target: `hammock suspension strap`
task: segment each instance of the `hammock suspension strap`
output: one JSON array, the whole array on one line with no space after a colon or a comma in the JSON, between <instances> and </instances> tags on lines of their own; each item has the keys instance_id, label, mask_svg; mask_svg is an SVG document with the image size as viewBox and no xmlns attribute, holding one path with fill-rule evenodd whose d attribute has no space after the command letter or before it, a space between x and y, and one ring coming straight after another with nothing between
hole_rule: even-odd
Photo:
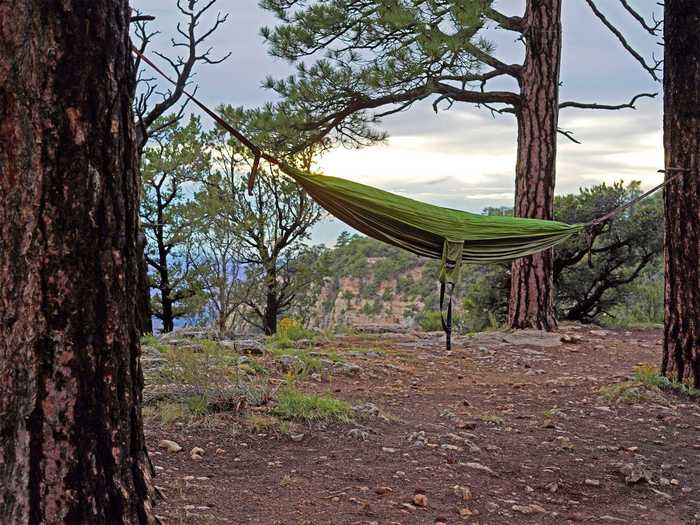
<instances>
[{"instance_id":1,"label":"hammock suspension strap","mask_svg":"<svg viewBox=\"0 0 700 525\"><path fill-rule=\"evenodd\" d=\"M446 337L446 350L451 351L452 320L452 311L453 295L455 284L453 283L440 282L440 302L441 324ZM445 317L444 301L445 299L445 293L447 285L449 285L448 300L448 305Z\"/></svg>"}]
</instances>

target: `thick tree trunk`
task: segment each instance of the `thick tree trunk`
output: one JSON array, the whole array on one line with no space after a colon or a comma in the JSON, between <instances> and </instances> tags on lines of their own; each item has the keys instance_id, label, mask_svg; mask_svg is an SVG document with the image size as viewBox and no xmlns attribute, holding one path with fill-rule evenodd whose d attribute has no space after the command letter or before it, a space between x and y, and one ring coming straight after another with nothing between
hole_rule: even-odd
<instances>
[{"instance_id":1,"label":"thick tree trunk","mask_svg":"<svg viewBox=\"0 0 700 525\"><path fill-rule=\"evenodd\" d=\"M132 63L129 40L129 9L127 0L63 0L59 3L34 0L5 0L0 3L0 522L4 525L107 524L111 525L155 523L151 503L151 472L144 439L140 407L142 384L139 341L135 315L138 274L138 185L131 102Z\"/></svg>"},{"instance_id":2,"label":"thick tree trunk","mask_svg":"<svg viewBox=\"0 0 700 525\"><path fill-rule=\"evenodd\" d=\"M522 103L518 113L518 145L516 173L515 216L552 220L555 181L561 47L561 0L528 0L525 18L526 55L521 80ZM533 328L551 330L556 328L553 283L553 251L548 251L515 261L512 265L512 271L508 323L511 328Z\"/></svg>"},{"instance_id":3,"label":"thick tree trunk","mask_svg":"<svg viewBox=\"0 0 700 525\"><path fill-rule=\"evenodd\" d=\"M664 66L664 136L666 177L678 174L669 168L689 169L685 176L667 185L665 193L665 322L662 373L675 380L690 382L696 387L700 387L700 274L698 266L700 259L700 39L698 32L700 25L700 3L695 0L666 0L664 22L665 57Z\"/></svg>"}]
</instances>

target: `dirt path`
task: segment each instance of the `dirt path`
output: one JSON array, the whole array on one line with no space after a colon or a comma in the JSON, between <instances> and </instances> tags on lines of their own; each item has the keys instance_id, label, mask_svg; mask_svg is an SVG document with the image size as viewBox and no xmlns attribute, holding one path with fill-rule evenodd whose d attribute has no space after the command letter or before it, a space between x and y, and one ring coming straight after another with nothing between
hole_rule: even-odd
<instances>
[{"instance_id":1,"label":"dirt path","mask_svg":"<svg viewBox=\"0 0 700 525\"><path fill-rule=\"evenodd\" d=\"M150 418L146 430L158 476L156 481L166 498L157 508L166 525L175 524L449 524L605 523L636 524L700 524L700 403L675 395L617 404L599 395L599 387L624 381L638 364L659 362L660 335L657 331L606 332L573 327L566 332L582 340L550 348L531 342L508 344L500 332L473 339L459 338L452 353L446 353L439 337L422 338L414 334L339 338L320 349L335 349L344 360L361 366L358 377L332 376L321 381L309 379L301 383L302 390L326 393L358 404L371 403L380 410L357 424L296 428L293 438L274 430L251 433L238 424L242 416L220 418L213 424L163 426ZM175 439L185 450L174 455L156 448L162 438ZM196 446L206 450L202 460L191 460L189 450Z\"/></svg>"}]
</instances>

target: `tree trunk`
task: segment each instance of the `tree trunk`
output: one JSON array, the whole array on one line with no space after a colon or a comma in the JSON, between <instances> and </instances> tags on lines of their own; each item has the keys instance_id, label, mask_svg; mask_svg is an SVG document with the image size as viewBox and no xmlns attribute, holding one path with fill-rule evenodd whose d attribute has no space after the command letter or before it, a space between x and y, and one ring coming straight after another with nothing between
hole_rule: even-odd
<instances>
[{"instance_id":1,"label":"tree trunk","mask_svg":"<svg viewBox=\"0 0 700 525\"><path fill-rule=\"evenodd\" d=\"M277 280L276 271L273 269L268 271L266 289L266 300L263 323L264 331L266 335L274 335L277 331L278 302L277 291Z\"/></svg>"},{"instance_id":2,"label":"tree trunk","mask_svg":"<svg viewBox=\"0 0 700 525\"><path fill-rule=\"evenodd\" d=\"M518 144L516 173L515 216L543 219L552 219L555 181L561 47L561 0L528 0L525 18L526 55L520 83L522 95L522 104L518 111ZM512 265L512 271L508 323L511 328L532 328L550 330L556 329L553 282L553 257L551 249L542 253L517 260Z\"/></svg>"},{"instance_id":3,"label":"tree trunk","mask_svg":"<svg viewBox=\"0 0 700 525\"><path fill-rule=\"evenodd\" d=\"M54 3L35 0L4 0L0 5L0 521L5 525L48 524L114 525L155 523L151 499L152 475L145 445L140 407L143 383L135 313L138 275L138 184L131 95L133 77L129 38L129 9L127 0L63 0Z\"/></svg>"},{"instance_id":4,"label":"tree trunk","mask_svg":"<svg viewBox=\"0 0 700 525\"><path fill-rule=\"evenodd\" d=\"M138 286L139 290L137 296L137 325L141 335L149 333L153 333L153 328L152 315L150 303L150 282L148 272L148 264L145 255L146 243L142 242L139 249L140 254L138 263L139 265L139 277ZM145 239L145 235L139 234Z\"/></svg>"},{"instance_id":5,"label":"tree trunk","mask_svg":"<svg viewBox=\"0 0 700 525\"><path fill-rule=\"evenodd\" d=\"M674 380L689 382L700 388L700 274L697 269L700 258L700 39L697 32L700 27L700 3L695 0L666 0L664 20L665 59L664 64L664 136L666 177L678 174L670 168L680 168L689 170L684 176L669 184L665 191L665 316L662 373Z\"/></svg>"},{"instance_id":6,"label":"tree trunk","mask_svg":"<svg viewBox=\"0 0 700 525\"><path fill-rule=\"evenodd\" d=\"M146 249L147 240L146 236L143 232L143 228L139 226L139 275L137 298L137 306L136 310L137 324L141 335L153 333L153 325L150 298L151 300L151 285L149 277L149 267L146 256ZM139 171L139 193L141 190L140 184L141 178L140 173L142 156L147 140L143 125L140 123L134 127L135 142L137 149L137 167ZM133 72L134 76L132 96L135 96L136 83L138 74L134 67Z\"/></svg>"}]
</instances>

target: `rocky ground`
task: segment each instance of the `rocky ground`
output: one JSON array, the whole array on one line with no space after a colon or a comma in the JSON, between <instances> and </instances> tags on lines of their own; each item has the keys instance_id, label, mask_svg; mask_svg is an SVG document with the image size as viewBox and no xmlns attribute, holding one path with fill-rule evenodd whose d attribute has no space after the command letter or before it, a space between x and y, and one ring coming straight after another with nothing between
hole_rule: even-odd
<instances>
[{"instance_id":1,"label":"rocky ground","mask_svg":"<svg viewBox=\"0 0 700 525\"><path fill-rule=\"evenodd\" d=\"M399 333L349 336L298 343L315 356L314 369L302 372L303 365L271 352L239 359L251 382L264 367L266 390L257 403L236 402L215 414L166 416L157 401L171 385L155 380L162 360L157 353L147 354L146 433L157 474L156 482L165 499L156 507L164 524L360 524L365 525L570 523L700 525L700 403L695 397L658 389L645 383L626 383L636 366L660 362L660 331L605 331L570 325L557 334L491 332L457 339L451 352L445 351L440 334ZM287 421L275 416L275 390L295 373L298 389L347 400L354 408L350 422ZM260 353L259 344L246 342L247 352Z\"/></svg>"}]
</instances>

